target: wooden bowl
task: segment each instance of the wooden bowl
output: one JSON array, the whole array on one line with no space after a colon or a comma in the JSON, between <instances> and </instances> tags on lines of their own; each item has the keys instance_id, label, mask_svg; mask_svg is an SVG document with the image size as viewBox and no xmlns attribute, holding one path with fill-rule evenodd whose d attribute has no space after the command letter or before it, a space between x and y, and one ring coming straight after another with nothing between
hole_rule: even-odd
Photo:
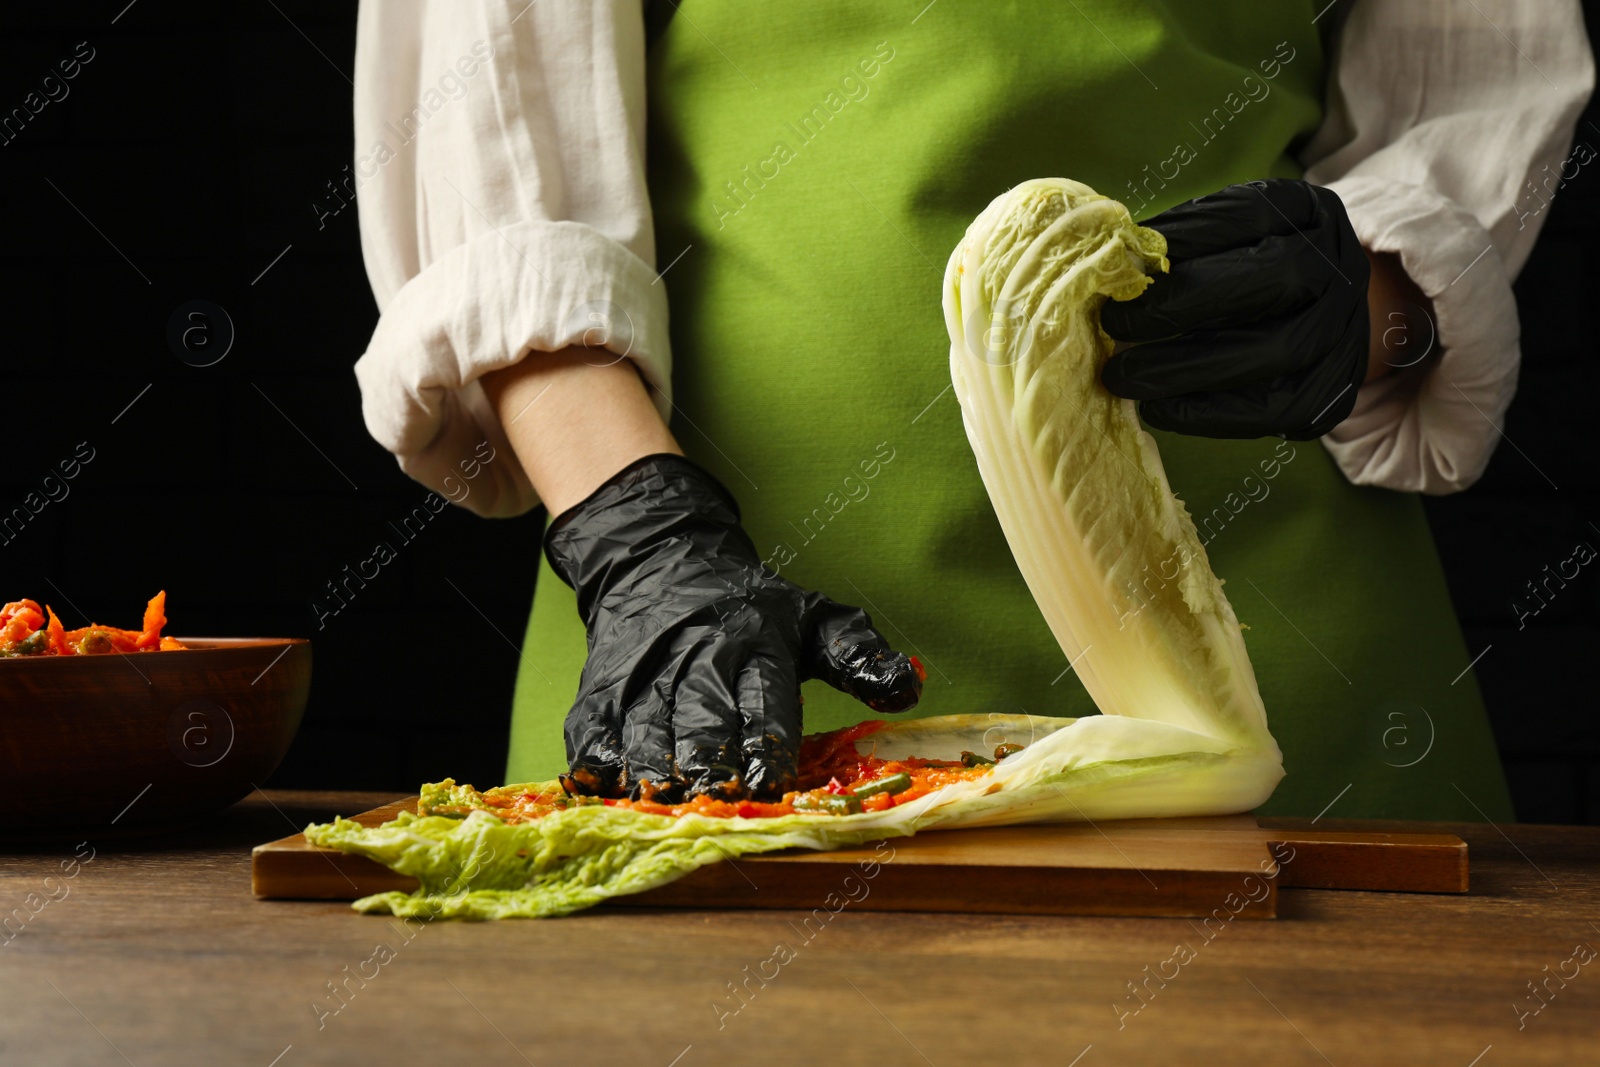
<instances>
[{"instance_id":1,"label":"wooden bowl","mask_svg":"<svg viewBox=\"0 0 1600 1067\"><path fill-rule=\"evenodd\" d=\"M312 654L309 641L298 638L178 638L188 649L158 652L0 659L0 781L6 788L0 807L0 842L103 837L179 826L232 804L254 790L280 764L300 724L309 693Z\"/></svg>"}]
</instances>

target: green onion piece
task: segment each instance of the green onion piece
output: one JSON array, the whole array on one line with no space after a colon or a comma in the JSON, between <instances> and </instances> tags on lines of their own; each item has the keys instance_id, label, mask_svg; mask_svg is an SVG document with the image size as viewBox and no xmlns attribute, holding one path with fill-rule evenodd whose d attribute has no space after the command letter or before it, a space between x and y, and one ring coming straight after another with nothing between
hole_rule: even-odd
<instances>
[{"instance_id":1,"label":"green onion piece","mask_svg":"<svg viewBox=\"0 0 1600 1067\"><path fill-rule=\"evenodd\" d=\"M854 798L865 798L882 793L895 794L902 792L910 788L911 780L907 773L902 772L874 781L856 786L850 791Z\"/></svg>"},{"instance_id":2,"label":"green onion piece","mask_svg":"<svg viewBox=\"0 0 1600 1067\"><path fill-rule=\"evenodd\" d=\"M982 765L992 765L995 761L990 758L974 752L963 750L960 755L960 762L967 767L974 767Z\"/></svg>"},{"instance_id":3,"label":"green onion piece","mask_svg":"<svg viewBox=\"0 0 1600 1067\"><path fill-rule=\"evenodd\" d=\"M859 797L849 794L841 795L827 794L819 796L810 793L797 796L792 805L797 812L814 812L832 815L843 815L860 813L862 809Z\"/></svg>"},{"instance_id":4,"label":"green onion piece","mask_svg":"<svg viewBox=\"0 0 1600 1067\"><path fill-rule=\"evenodd\" d=\"M1022 751L1025 746L1015 743L1004 743L997 746L994 751L995 761L1002 760L1009 756Z\"/></svg>"}]
</instances>

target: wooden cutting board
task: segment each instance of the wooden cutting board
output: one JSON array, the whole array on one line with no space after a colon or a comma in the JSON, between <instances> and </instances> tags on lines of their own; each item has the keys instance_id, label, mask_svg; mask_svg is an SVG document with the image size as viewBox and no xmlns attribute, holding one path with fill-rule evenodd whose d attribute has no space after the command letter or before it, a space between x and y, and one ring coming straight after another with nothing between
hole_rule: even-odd
<instances>
[{"instance_id":1,"label":"wooden cutting board","mask_svg":"<svg viewBox=\"0 0 1600 1067\"><path fill-rule=\"evenodd\" d=\"M1304 820L1274 820L1266 827L1249 815L1204 818L1127 820L1095 824L1060 824L936 831L862 847L823 852L792 850L711 864L657 889L612 900L613 906L650 907L868 910L1275 919L1281 887L1465 894L1468 887L1467 845L1452 834L1320 829ZM413 891L418 883L367 859L313 846L299 834L256 847L252 857L252 890L260 898L346 900L390 890ZM362 825L378 825L416 806L414 797L353 816Z\"/></svg>"}]
</instances>

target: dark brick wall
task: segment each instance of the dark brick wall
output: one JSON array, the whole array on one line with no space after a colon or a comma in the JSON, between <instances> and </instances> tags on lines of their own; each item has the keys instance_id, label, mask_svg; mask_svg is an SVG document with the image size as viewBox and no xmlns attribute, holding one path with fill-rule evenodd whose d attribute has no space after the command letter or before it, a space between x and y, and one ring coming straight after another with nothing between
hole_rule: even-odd
<instances>
[{"instance_id":1,"label":"dark brick wall","mask_svg":"<svg viewBox=\"0 0 1600 1067\"><path fill-rule=\"evenodd\" d=\"M155 588L168 588L179 632L303 634L316 638L316 682L306 723L275 785L402 789L447 774L484 783L499 780L513 675L536 561L538 517L487 523L449 509L320 631L309 602L424 497L363 430L351 367L377 318L360 260L354 208L319 222L312 207L349 160L354 4L255 0L218 4L164 0L117 1L7 12L0 47L0 108L8 112L85 39L95 51L61 102L49 104L0 150L0 209L4 222L5 460L0 465L0 504L8 509L84 440L95 450L65 499L49 506L0 552L0 594L46 597L106 622L132 621ZM1592 680L1600 627L1595 571L1589 568L1520 631L1510 602L1583 539L1600 548L1595 442L1598 161L1559 194L1540 245L1517 287L1524 328L1524 385L1504 428L1524 454L1504 445L1478 488L1427 504L1473 653L1492 645L1477 667L1506 757L1521 817L1541 821L1600 821L1600 736ZM194 298L226 308L237 334L227 358L204 369L181 363L165 341L169 316ZM1600 148L1600 120L1592 112L1578 134Z\"/></svg>"}]
</instances>

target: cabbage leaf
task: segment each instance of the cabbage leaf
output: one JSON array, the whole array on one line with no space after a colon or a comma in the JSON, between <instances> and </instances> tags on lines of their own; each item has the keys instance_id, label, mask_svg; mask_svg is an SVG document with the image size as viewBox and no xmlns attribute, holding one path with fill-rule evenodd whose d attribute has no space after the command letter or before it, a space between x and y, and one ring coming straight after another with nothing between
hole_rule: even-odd
<instances>
[{"instance_id":1,"label":"cabbage leaf","mask_svg":"<svg viewBox=\"0 0 1600 1067\"><path fill-rule=\"evenodd\" d=\"M1041 179L1023 183L997 199L974 221L946 267L944 310L952 342L951 373L970 444L1013 555L1044 617L1103 717L1079 720L1076 734L1094 733L1100 745L1129 754L1180 755L1192 740L1195 754L1224 755L1248 808L1265 801L1282 776L1281 755L1271 735L1237 619L1213 571L1191 518L1168 484L1155 441L1140 425L1134 402L1114 397L1098 382L1113 345L1098 323L1105 299L1131 300L1149 284L1151 272L1167 270L1165 239L1155 230L1135 225L1123 205L1069 179ZM1166 815L1218 814L1239 800L1199 788ZM1071 733L1055 739L1050 759L1077 744Z\"/></svg>"},{"instance_id":2,"label":"cabbage leaf","mask_svg":"<svg viewBox=\"0 0 1600 1067\"><path fill-rule=\"evenodd\" d=\"M407 814L374 829L343 819L306 830L311 843L370 857L421 882L416 894L384 893L355 902L359 910L422 917L504 918L560 915L663 884L709 862L783 848L830 849L933 829L1047 821L1226 814L1249 810L1265 801L1284 774L1235 617L1184 506L1171 491L1154 441L1140 426L1134 404L1114 397L1099 384L1099 370L1113 349L1097 314L1105 299L1132 299L1167 265L1165 240L1156 231L1135 225L1123 205L1071 180L1029 180L999 197L974 221L948 262L943 293L952 380L980 472L1016 562L1050 628L1102 714L1074 719L1023 715L954 715L895 723L857 743L881 757L952 758L1010 740L1027 746L981 777L965 780L885 811L841 816L808 814L759 819L663 816L595 804L511 825L480 809L462 818ZM448 781L424 789L471 792Z\"/></svg>"}]
</instances>

